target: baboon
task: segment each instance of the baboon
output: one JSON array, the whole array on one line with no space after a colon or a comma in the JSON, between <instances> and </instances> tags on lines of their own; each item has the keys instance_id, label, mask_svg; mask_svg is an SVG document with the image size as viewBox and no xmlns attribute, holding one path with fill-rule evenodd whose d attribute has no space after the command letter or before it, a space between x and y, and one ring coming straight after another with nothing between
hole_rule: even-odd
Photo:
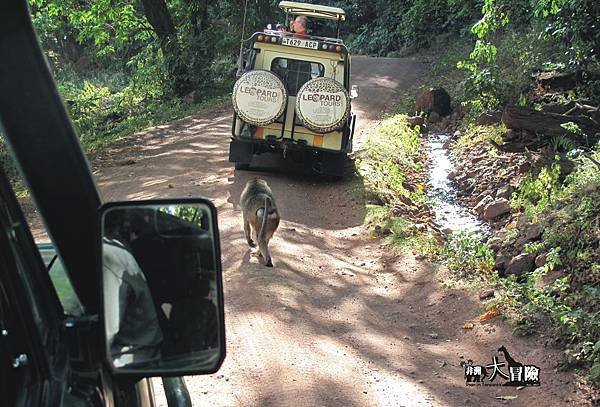
<instances>
[{"instance_id":1,"label":"baboon","mask_svg":"<svg viewBox=\"0 0 600 407\"><path fill-rule=\"evenodd\" d=\"M243 221L245 236L250 247L255 247L255 240L258 244L259 252L263 259L266 266L272 267L272 261L268 249L268 243L279 225L280 217L272 192L266 181L256 178L248 181L240 197L240 205L242 209Z\"/></svg>"}]
</instances>

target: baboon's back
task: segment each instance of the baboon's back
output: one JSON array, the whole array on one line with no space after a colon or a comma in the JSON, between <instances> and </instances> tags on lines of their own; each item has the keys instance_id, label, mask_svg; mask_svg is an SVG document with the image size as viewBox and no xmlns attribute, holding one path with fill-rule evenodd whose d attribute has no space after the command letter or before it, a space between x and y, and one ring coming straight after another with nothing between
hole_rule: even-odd
<instances>
[{"instance_id":1,"label":"baboon's back","mask_svg":"<svg viewBox=\"0 0 600 407\"><path fill-rule=\"evenodd\" d=\"M272 209L276 209L276 206L271 189L263 179L254 179L249 181L248 181L240 197L240 203L242 210L258 209L264 207L265 197L270 198L270 205Z\"/></svg>"}]
</instances>

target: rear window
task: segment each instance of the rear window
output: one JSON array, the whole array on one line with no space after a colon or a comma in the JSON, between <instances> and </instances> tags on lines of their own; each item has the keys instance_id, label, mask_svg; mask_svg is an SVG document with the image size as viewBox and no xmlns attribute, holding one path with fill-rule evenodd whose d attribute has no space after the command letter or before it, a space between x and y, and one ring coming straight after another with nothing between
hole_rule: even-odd
<instances>
[{"instance_id":1,"label":"rear window","mask_svg":"<svg viewBox=\"0 0 600 407\"><path fill-rule=\"evenodd\" d=\"M324 66L319 63L292 59L284 58L276 58L272 61L271 70L281 78L286 86L289 96L296 96L303 84L312 79L324 76L325 70Z\"/></svg>"}]
</instances>

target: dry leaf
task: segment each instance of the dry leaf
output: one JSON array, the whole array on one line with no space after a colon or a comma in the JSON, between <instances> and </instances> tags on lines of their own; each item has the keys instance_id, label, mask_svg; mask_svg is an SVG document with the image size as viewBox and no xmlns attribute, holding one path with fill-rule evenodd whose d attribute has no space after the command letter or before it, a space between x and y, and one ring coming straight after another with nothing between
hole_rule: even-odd
<instances>
[{"instance_id":1,"label":"dry leaf","mask_svg":"<svg viewBox=\"0 0 600 407\"><path fill-rule=\"evenodd\" d=\"M481 321L487 321L499 315L499 313L496 309L492 309L481 315L480 314L479 319Z\"/></svg>"},{"instance_id":2,"label":"dry leaf","mask_svg":"<svg viewBox=\"0 0 600 407\"><path fill-rule=\"evenodd\" d=\"M474 328L474 324L469 322L463 324L462 329L472 329Z\"/></svg>"}]
</instances>

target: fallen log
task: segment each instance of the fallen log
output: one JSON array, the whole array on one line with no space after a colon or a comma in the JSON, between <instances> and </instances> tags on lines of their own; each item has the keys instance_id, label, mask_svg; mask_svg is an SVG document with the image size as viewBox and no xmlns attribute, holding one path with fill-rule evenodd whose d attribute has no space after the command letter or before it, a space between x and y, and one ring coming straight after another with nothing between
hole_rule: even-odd
<instances>
[{"instance_id":1,"label":"fallen log","mask_svg":"<svg viewBox=\"0 0 600 407\"><path fill-rule=\"evenodd\" d=\"M587 141L595 141L600 139L600 126L594 120L587 116L581 115L565 115L554 113L543 112L527 108L515 106L507 106L502 115L502 121L507 128L514 130L526 130L531 132L548 136L566 136L584 143ZM584 135L572 133L560 125L571 122L576 124Z\"/></svg>"},{"instance_id":2,"label":"fallen log","mask_svg":"<svg viewBox=\"0 0 600 407\"><path fill-rule=\"evenodd\" d=\"M574 71L563 72L551 71L546 71L537 73L533 75L534 78L540 87L547 91L565 91L573 89L578 86L590 81L594 81L600 79L600 74L583 70L578 70Z\"/></svg>"},{"instance_id":3,"label":"fallen log","mask_svg":"<svg viewBox=\"0 0 600 407\"><path fill-rule=\"evenodd\" d=\"M592 101L586 100L576 100L574 101L570 101L566 103L555 103L543 105L541 106L541 110L546 113L553 113L571 116L583 115L592 118L596 123L600 123L600 107Z\"/></svg>"}]
</instances>

